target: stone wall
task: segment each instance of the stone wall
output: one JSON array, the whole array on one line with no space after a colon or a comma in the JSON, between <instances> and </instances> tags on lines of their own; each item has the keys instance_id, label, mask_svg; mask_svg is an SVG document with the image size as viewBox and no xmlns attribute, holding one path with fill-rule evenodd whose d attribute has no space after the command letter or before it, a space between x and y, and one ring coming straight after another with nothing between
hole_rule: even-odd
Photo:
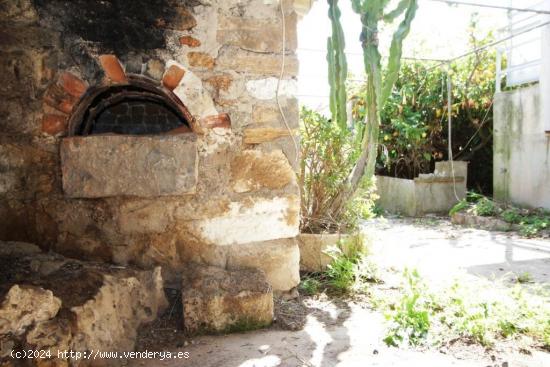
<instances>
[{"instance_id":1,"label":"stone wall","mask_svg":"<svg viewBox=\"0 0 550 367\"><path fill-rule=\"evenodd\" d=\"M1 63L0 84L0 240L30 241L72 257L149 267L161 265L167 279L173 278L190 261L232 268L247 266L263 269L276 290L287 290L297 285L299 254L294 238L298 233L299 191L294 172L297 166L297 153L292 139L298 126L298 103L293 96L298 68L296 54L296 16L292 1L284 1L286 34L284 75L280 90L280 104L292 131L286 128L275 99L276 86L282 63L282 18L278 4L266 5L260 0L195 1L191 0L128 1L50 0L19 0L1 3L0 16ZM71 127L79 117L78 110L95 92L132 84L142 79L155 84L157 89L185 108L193 129L176 138L195 135L196 165L196 182L191 185L174 183L174 190L162 191L163 195L140 194L140 187L124 192L112 190L111 183L121 190L140 183L130 175L121 183L116 171L101 170L89 171L90 167L108 166L111 149L102 142L94 147L91 140L79 145L75 139L90 139L83 137L71 137ZM66 146L87 154L83 161L61 160L60 151L66 153ZM154 135L144 148L151 150L165 137ZM175 159L175 154L164 152L160 163ZM81 195L91 190L101 191L99 195ZM80 185L74 190L67 190L67 184Z\"/></svg>"}]
</instances>

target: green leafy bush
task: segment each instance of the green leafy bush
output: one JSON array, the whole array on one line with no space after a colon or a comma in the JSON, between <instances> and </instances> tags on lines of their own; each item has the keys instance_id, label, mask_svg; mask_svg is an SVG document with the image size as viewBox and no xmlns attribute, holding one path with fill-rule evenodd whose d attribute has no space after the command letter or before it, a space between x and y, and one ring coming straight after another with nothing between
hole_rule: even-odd
<instances>
[{"instance_id":1,"label":"green leafy bush","mask_svg":"<svg viewBox=\"0 0 550 367\"><path fill-rule=\"evenodd\" d=\"M498 209L494 202L491 200L487 198L483 198L481 199L475 203L471 210L473 214L480 216L493 216L498 213Z\"/></svg>"},{"instance_id":2,"label":"green leafy bush","mask_svg":"<svg viewBox=\"0 0 550 367\"><path fill-rule=\"evenodd\" d=\"M420 173L432 173L434 161L447 159L447 140L446 83L447 73L446 69L427 62L403 62L396 84L381 113L377 174L412 179ZM486 194L492 192L492 102L495 85L495 52L489 49L455 61L451 66L452 87L453 150L455 160L469 160L469 182ZM363 83L352 87L353 102L352 116L355 120L362 121L367 111L366 106L367 84ZM477 21L474 17L472 21L471 43L474 48L490 42L494 39L491 34L482 39L477 39Z\"/></svg>"},{"instance_id":3,"label":"green leafy bush","mask_svg":"<svg viewBox=\"0 0 550 367\"><path fill-rule=\"evenodd\" d=\"M357 219L372 216L372 209L375 198L374 187L370 182L363 182L356 195L348 202L338 218L332 217L330 209L333 201L343 188L344 182L351 171L360 153L360 136L352 129L342 128L317 112L303 107L301 113L301 162L299 178L301 189L301 231L314 233L333 232L353 232L357 227Z\"/></svg>"},{"instance_id":4,"label":"green leafy bush","mask_svg":"<svg viewBox=\"0 0 550 367\"><path fill-rule=\"evenodd\" d=\"M522 216L517 208L510 208L505 210L501 213L501 218L505 221L509 223L514 224L520 223Z\"/></svg>"}]
</instances>

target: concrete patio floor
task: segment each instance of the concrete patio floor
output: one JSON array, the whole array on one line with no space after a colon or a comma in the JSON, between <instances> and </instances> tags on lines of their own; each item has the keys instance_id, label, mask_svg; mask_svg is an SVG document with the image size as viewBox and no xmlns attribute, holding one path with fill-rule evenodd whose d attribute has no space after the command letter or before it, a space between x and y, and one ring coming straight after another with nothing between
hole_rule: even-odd
<instances>
[{"instance_id":1,"label":"concrete patio floor","mask_svg":"<svg viewBox=\"0 0 550 367\"><path fill-rule=\"evenodd\" d=\"M530 274L535 283L550 286L550 240L542 239L527 239L512 233L487 231L453 225L446 218L426 217L417 219L405 218L375 219L364 224L363 229L372 239L373 261L381 267L401 269L405 267L416 268L428 280L433 282L449 280L466 275L472 275L492 280L505 281L514 281L518 275L526 272Z\"/></svg>"}]
</instances>

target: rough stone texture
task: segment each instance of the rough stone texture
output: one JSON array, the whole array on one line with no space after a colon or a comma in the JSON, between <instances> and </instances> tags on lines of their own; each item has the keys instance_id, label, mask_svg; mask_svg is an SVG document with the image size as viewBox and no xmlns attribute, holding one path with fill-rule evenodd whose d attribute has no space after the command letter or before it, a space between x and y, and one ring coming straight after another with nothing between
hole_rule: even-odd
<instances>
[{"instance_id":1,"label":"rough stone texture","mask_svg":"<svg viewBox=\"0 0 550 367\"><path fill-rule=\"evenodd\" d=\"M97 136L64 138L61 147L61 154L64 192L69 197L91 198L115 196L119 195L149 197L192 193L195 189L197 178L197 167L196 138L192 133L183 135L148 137L126 136Z\"/></svg>"},{"instance_id":2,"label":"rough stone texture","mask_svg":"<svg viewBox=\"0 0 550 367\"><path fill-rule=\"evenodd\" d=\"M259 127L269 127L278 128L285 127L283 119L276 103L257 103L252 110L252 118L255 125ZM281 99L283 112L288 124L291 129L297 129L299 126L299 111L298 100L294 98L289 99L287 98Z\"/></svg>"},{"instance_id":3,"label":"rough stone texture","mask_svg":"<svg viewBox=\"0 0 550 367\"><path fill-rule=\"evenodd\" d=\"M246 144L258 144L272 141L279 138L283 137L287 137L291 135L291 133L288 129L280 128L251 128L244 131L244 135L243 142Z\"/></svg>"},{"instance_id":4,"label":"rough stone texture","mask_svg":"<svg viewBox=\"0 0 550 367\"><path fill-rule=\"evenodd\" d=\"M245 51L230 47L227 47L221 50L216 62L217 67L222 70L232 70L240 72L247 72L253 74L260 75L279 76L282 65L282 60L280 55L274 54L269 54L257 53L249 51ZM287 56L285 60L285 69L284 76L295 76L298 74L299 64L296 56Z\"/></svg>"},{"instance_id":5,"label":"rough stone texture","mask_svg":"<svg viewBox=\"0 0 550 367\"><path fill-rule=\"evenodd\" d=\"M266 4L262 0L192 1L160 1L152 8L147 1L136 0L124 8L124 17L120 17L120 8L102 0L46 1L17 0L1 5L0 18L5 25L1 27L0 78L0 129L3 133L0 144L0 240L25 240L75 258L113 262L120 265L135 264L149 269L162 264L164 273L175 278L189 260L225 267L236 262L239 255L230 249L241 243L256 255L255 267L262 268L262 258L276 257L267 277L281 290L297 283L297 246L270 245L271 241L295 236L298 232L298 187L293 177L287 185L257 178L264 175L254 167L275 165L287 173L280 151L295 168L296 151L278 111L274 98L274 79L280 74L281 60L280 10L278 3ZM156 190L135 182L117 196L83 199L66 197L63 191L64 174L60 153L63 137L69 133L61 122L69 120L85 98L101 88L123 88L121 83L133 83L143 77L148 78L167 95L184 103L191 116L190 123L197 136L197 178L193 193L150 197L127 196L135 191ZM292 9L292 1L285 1L287 32L286 69L280 101L292 130L298 128L298 107L291 88L298 69L294 46L296 16ZM257 150L260 157L239 172L249 191L235 192L231 165L251 149ZM105 145L99 144L77 163L108 162L119 159L106 142L116 137L102 136ZM243 131L249 128L281 129L274 135L251 146L243 142ZM174 65L186 72L172 92L161 83L165 72ZM121 178L93 186L106 191ZM100 55L111 55L112 68L101 62ZM49 115L61 116L52 120ZM135 160L128 167L137 166Z\"/></svg>"},{"instance_id":6,"label":"rough stone texture","mask_svg":"<svg viewBox=\"0 0 550 367\"><path fill-rule=\"evenodd\" d=\"M291 238L287 239L281 239L257 243L251 243L242 245L228 246L227 267L230 269L237 269L245 267L261 269L266 275L267 279L275 291L286 291L290 290L299 284L300 279L299 270L300 254L298 245L295 239Z\"/></svg>"},{"instance_id":7,"label":"rough stone texture","mask_svg":"<svg viewBox=\"0 0 550 367\"><path fill-rule=\"evenodd\" d=\"M96 263L87 263L68 259L53 253L44 254L35 246L26 243L0 242L0 340L12 342L20 348L49 350L53 356L57 356L57 351L71 349L75 351L98 350L133 350L137 330L141 324L153 321L166 304L159 268L151 271L140 271ZM63 361L50 360L45 362L63 365Z\"/></svg>"},{"instance_id":8,"label":"rough stone texture","mask_svg":"<svg viewBox=\"0 0 550 367\"><path fill-rule=\"evenodd\" d=\"M186 72L179 84L174 90L174 92L187 107L193 116L198 119L213 115L217 115L218 112L208 92L203 87L201 79L192 72Z\"/></svg>"},{"instance_id":9,"label":"rough stone texture","mask_svg":"<svg viewBox=\"0 0 550 367\"><path fill-rule=\"evenodd\" d=\"M270 153L254 150L248 150L233 158L231 165L232 174L231 179L234 192L240 193L260 190L261 189L280 189L295 181L296 177L288 161L281 151L274 151Z\"/></svg>"},{"instance_id":10,"label":"rough stone texture","mask_svg":"<svg viewBox=\"0 0 550 367\"><path fill-rule=\"evenodd\" d=\"M212 56L207 53L201 52L189 52L187 55L188 62L190 66L198 68L211 69L215 66L215 61Z\"/></svg>"},{"instance_id":11,"label":"rough stone texture","mask_svg":"<svg viewBox=\"0 0 550 367\"><path fill-rule=\"evenodd\" d=\"M282 36L281 29L282 25L280 19L268 19L264 20L250 19L223 15L218 18L218 26L217 39L219 43L240 47L244 49L259 52L281 52L282 46ZM285 25L287 30L286 39L285 50L295 51L297 44L297 24L296 26L297 17L293 14L285 18Z\"/></svg>"},{"instance_id":12,"label":"rough stone texture","mask_svg":"<svg viewBox=\"0 0 550 367\"><path fill-rule=\"evenodd\" d=\"M4 299L0 305L0 334L5 334L12 333L16 335L22 334L26 328L35 323L41 323L54 317L59 310L61 303L60 299L54 296L50 290L45 290L41 287L25 286L20 286L16 284L10 288Z\"/></svg>"},{"instance_id":13,"label":"rough stone texture","mask_svg":"<svg viewBox=\"0 0 550 367\"><path fill-rule=\"evenodd\" d=\"M278 79L279 78L271 77L265 79L249 80L246 84L246 88L250 95L260 100L270 100L275 99L277 92L277 86L279 83L279 98L282 98L295 95L297 92L297 84L296 80L291 79L285 80L281 80L280 85Z\"/></svg>"},{"instance_id":14,"label":"rough stone texture","mask_svg":"<svg viewBox=\"0 0 550 367\"><path fill-rule=\"evenodd\" d=\"M259 270L247 269L240 269L236 271L228 271L220 268L195 265L191 265L184 275L181 282L184 325L185 330L191 333L241 331L263 327L269 325L273 319L273 292L263 273Z\"/></svg>"}]
</instances>

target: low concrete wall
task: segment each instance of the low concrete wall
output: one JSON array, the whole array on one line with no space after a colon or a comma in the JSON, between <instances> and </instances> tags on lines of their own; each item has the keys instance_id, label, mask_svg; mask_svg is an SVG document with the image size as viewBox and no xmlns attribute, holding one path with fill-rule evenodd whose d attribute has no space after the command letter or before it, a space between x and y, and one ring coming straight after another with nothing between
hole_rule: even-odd
<instances>
[{"instance_id":1,"label":"low concrete wall","mask_svg":"<svg viewBox=\"0 0 550 367\"><path fill-rule=\"evenodd\" d=\"M416 216L415 184L413 180L382 176L376 176L377 193L379 196L377 203L383 209L391 213L402 214L408 216Z\"/></svg>"},{"instance_id":2,"label":"low concrete wall","mask_svg":"<svg viewBox=\"0 0 550 367\"><path fill-rule=\"evenodd\" d=\"M434 174L422 175L413 180L382 176L376 176L377 192L379 196L378 205L388 212L410 216L418 216L430 213L443 214L447 214L452 207L457 203L457 197L462 200L466 195L467 162L455 161L452 168L454 169L455 179L453 180L451 173L451 165L447 162L436 162L436 169Z\"/></svg>"},{"instance_id":3,"label":"low concrete wall","mask_svg":"<svg viewBox=\"0 0 550 367\"><path fill-rule=\"evenodd\" d=\"M532 86L495 94L494 102L494 163L493 167L494 195L495 199L506 202L511 202L518 205L530 207L543 207L550 210L550 134L545 133L545 124L543 120L539 85Z\"/></svg>"}]
</instances>

